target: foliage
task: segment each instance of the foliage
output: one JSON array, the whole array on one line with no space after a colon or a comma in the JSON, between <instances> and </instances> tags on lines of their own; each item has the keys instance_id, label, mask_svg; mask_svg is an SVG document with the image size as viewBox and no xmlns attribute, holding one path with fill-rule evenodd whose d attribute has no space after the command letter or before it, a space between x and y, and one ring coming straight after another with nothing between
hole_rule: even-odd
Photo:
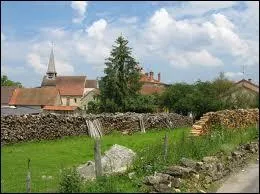
<instances>
[{"instance_id":1,"label":"foliage","mask_svg":"<svg viewBox=\"0 0 260 194\"><path fill-rule=\"evenodd\" d=\"M19 82L15 82L11 80L10 81L6 75L2 75L1 78L1 86L13 86L22 87L22 84Z\"/></svg>"},{"instance_id":2,"label":"foliage","mask_svg":"<svg viewBox=\"0 0 260 194\"><path fill-rule=\"evenodd\" d=\"M196 119L199 119L204 113L212 111L216 111L225 109L246 108L253 108L258 107L259 103L259 95L255 95L251 94L237 92L236 97L232 97L230 94L236 91L233 83L224 76L224 73L221 72L218 77L211 82L207 81L203 82L199 80L193 84L181 83L177 83L170 86L166 90L162 95L160 99L160 107L167 107L170 111L175 112L179 114L188 115L189 112L192 112Z\"/></svg>"},{"instance_id":3,"label":"foliage","mask_svg":"<svg viewBox=\"0 0 260 194\"><path fill-rule=\"evenodd\" d=\"M88 102L88 107L87 112L90 113L94 113L95 114L100 113L100 105L99 101L92 101Z\"/></svg>"},{"instance_id":4,"label":"foliage","mask_svg":"<svg viewBox=\"0 0 260 194\"><path fill-rule=\"evenodd\" d=\"M121 36L115 41L116 45L115 47L114 45L109 58L107 58L105 63L106 67L104 71L105 76L101 78L100 83L100 102L101 104L100 109L105 112L115 112L117 111L122 112L126 111L125 99L130 97L134 98L138 93L141 87L141 83L139 82L140 78L140 73L137 67L137 63L131 55L131 48L127 46L128 41Z\"/></svg>"},{"instance_id":5,"label":"foliage","mask_svg":"<svg viewBox=\"0 0 260 194\"><path fill-rule=\"evenodd\" d=\"M59 192L62 193L77 193L81 191L82 185L82 181L83 181L76 169L77 168L74 168L70 169L63 169L61 173L61 179L59 183Z\"/></svg>"},{"instance_id":6,"label":"foliage","mask_svg":"<svg viewBox=\"0 0 260 194\"><path fill-rule=\"evenodd\" d=\"M185 83L176 83L167 88L165 92L163 93L161 97L160 104L162 106L168 107L170 111L173 111L179 114L182 114L187 115L191 110L191 105L192 98L191 94L192 94L194 89L193 86Z\"/></svg>"},{"instance_id":7,"label":"foliage","mask_svg":"<svg viewBox=\"0 0 260 194\"><path fill-rule=\"evenodd\" d=\"M136 97L135 98L129 97L125 99L125 104L126 110L132 112L143 113L156 112L156 111L158 107L158 96L154 95L136 95Z\"/></svg>"}]
</instances>

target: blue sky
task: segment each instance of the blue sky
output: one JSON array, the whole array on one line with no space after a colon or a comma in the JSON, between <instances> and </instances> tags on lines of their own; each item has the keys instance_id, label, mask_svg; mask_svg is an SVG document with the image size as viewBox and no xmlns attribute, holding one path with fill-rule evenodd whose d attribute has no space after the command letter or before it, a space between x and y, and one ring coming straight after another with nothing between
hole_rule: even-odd
<instances>
[{"instance_id":1,"label":"blue sky","mask_svg":"<svg viewBox=\"0 0 260 194\"><path fill-rule=\"evenodd\" d=\"M116 38L122 33L129 40L129 44L133 49L133 55L144 69L148 71L152 69L156 74L161 71L161 78L163 82L172 83L184 81L190 83L199 79L204 81L214 79L220 71L224 71L229 78L235 81L242 79L242 65L245 65L245 78L252 78L255 83L259 83L259 2L212 1L196 2L161 2L157 1L131 2L89 2L85 1L75 2L68 1L46 2L11 2L3 1L1 7L1 74L6 74L10 79L21 82L25 87L35 87L40 85L42 78L46 71L51 48L51 42L54 42L54 54L58 75L86 75L90 80L103 75L104 61L108 56Z\"/></svg>"}]
</instances>

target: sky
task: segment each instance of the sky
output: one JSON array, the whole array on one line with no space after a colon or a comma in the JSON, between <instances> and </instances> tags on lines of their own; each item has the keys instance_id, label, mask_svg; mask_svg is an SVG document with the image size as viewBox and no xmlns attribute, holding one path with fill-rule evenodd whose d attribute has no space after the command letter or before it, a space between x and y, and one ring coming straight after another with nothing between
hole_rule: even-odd
<instances>
[{"instance_id":1,"label":"sky","mask_svg":"<svg viewBox=\"0 0 260 194\"><path fill-rule=\"evenodd\" d=\"M153 70L155 77L161 71L161 81L168 84L179 82L193 83L198 80L207 81L215 79L222 71L230 79L234 81L251 78L253 82L259 84L259 1L253 1L170 1L166 2L158 1L110 1L58 1L54 2L48 1L38 2L34 1L20 2L1 1L1 75L6 74L12 81L19 81L26 87L35 87L40 86L42 79L46 72L53 41L56 70L59 75L86 75L88 79L94 79L104 75L105 60L109 55L117 37L122 34L129 41L129 45L132 49L132 54L146 72ZM245 72L243 76L243 65Z\"/></svg>"}]
</instances>

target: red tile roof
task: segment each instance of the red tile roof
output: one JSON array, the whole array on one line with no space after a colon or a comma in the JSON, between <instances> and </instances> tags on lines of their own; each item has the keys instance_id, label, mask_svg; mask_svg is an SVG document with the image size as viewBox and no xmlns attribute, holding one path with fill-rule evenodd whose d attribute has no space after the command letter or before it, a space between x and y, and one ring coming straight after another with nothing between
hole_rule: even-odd
<instances>
[{"instance_id":1,"label":"red tile roof","mask_svg":"<svg viewBox=\"0 0 260 194\"><path fill-rule=\"evenodd\" d=\"M143 84L142 89L141 87L140 93L144 95L150 95L156 93L160 94L161 93L165 90L165 87L161 87L157 86L154 84Z\"/></svg>"},{"instance_id":2,"label":"red tile roof","mask_svg":"<svg viewBox=\"0 0 260 194\"><path fill-rule=\"evenodd\" d=\"M97 88L97 80L86 80L85 87L86 88Z\"/></svg>"},{"instance_id":3,"label":"red tile roof","mask_svg":"<svg viewBox=\"0 0 260 194\"><path fill-rule=\"evenodd\" d=\"M44 106L43 110L60 110L69 111L73 111L79 107L76 106Z\"/></svg>"},{"instance_id":4,"label":"red tile roof","mask_svg":"<svg viewBox=\"0 0 260 194\"><path fill-rule=\"evenodd\" d=\"M60 95L77 96L82 96L84 91L86 76L58 76L56 79L56 86L58 90L59 88L60 94Z\"/></svg>"},{"instance_id":5,"label":"red tile roof","mask_svg":"<svg viewBox=\"0 0 260 194\"><path fill-rule=\"evenodd\" d=\"M42 88L18 88L14 91L9 103L9 105L30 105L34 106L34 105L38 106L45 105L56 105L58 97L59 98L60 97L59 92L55 87L46 87Z\"/></svg>"},{"instance_id":6,"label":"red tile roof","mask_svg":"<svg viewBox=\"0 0 260 194\"><path fill-rule=\"evenodd\" d=\"M16 86L1 86L1 105L8 105L9 102L15 89L18 87Z\"/></svg>"}]
</instances>

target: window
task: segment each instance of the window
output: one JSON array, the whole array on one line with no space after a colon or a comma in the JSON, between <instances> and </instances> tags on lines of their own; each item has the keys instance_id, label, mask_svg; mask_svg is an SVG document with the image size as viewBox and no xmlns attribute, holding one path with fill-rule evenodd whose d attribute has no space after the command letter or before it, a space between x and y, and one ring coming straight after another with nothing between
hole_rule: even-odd
<instances>
[{"instance_id":1,"label":"window","mask_svg":"<svg viewBox=\"0 0 260 194\"><path fill-rule=\"evenodd\" d=\"M77 98L74 98L74 102L77 103Z\"/></svg>"},{"instance_id":2,"label":"window","mask_svg":"<svg viewBox=\"0 0 260 194\"><path fill-rule=\"evenodd\" d=\"M68 96L66 100L66 104L68 107L70 103L69 102L70 98Z\"/></svg>"}]
</instances>

